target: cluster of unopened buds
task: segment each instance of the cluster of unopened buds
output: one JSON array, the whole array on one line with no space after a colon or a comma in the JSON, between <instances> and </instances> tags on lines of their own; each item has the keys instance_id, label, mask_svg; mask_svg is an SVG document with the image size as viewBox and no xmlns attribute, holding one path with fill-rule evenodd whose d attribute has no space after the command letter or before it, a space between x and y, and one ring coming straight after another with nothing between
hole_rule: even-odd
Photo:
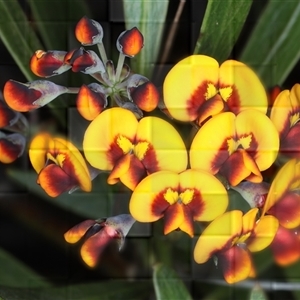
<instances>
[{"instance_id":1,"label":"cluster of unopened buds","mask_svg":"<svg viewBox=\"0 0 300 300\"><path fill-rule=\"evenodd\" d=\"M125 31L118 37L117 46L120 54L116 69L106 55L102 41L103 33L101 25L95 21L84 17L78 23L75 30L76 38L84 45L98 45L100 57L93 51L80 48L69 52L59 51L36 51L31 60L31 69L37 76L46 77L57 75L69 70L91 75L97 82L77 88L60 86L45 80L39 80L24 84L11 80L4 86L4 98L12 109L23 112L41 107L63 93L77 93L77 107L80 114L90 122L84 134L82 154L69 140L44 132L38 133L31 141L29 147L29 158L38 176L37 181L47 194L53 197L79 188L88 193L92 188L92 180L100 171L108 173L107 184L122 182L131 194L128 214L97 220L87 220L70 229L65 235L66 242L73 243L83 239L81 255L86 264L93 267L97 264L104 248L113 238L122 241L135 221L152 222L164 219L164 235L176 230L181 230L193 238L194 234L194 222L199 222L204 228L195 246L194 255L196 263L205 263L211 256L222 270L226 281L233 283L256 275L251 253L271 247L276 263L283 265L291 264L300 258L300 241L299 237L300 219L300 160L299 118L300 112L300 85L296 84L291 90L285 90L275 95L269 115L267 93L256 74L246 65L235 60L227 60L220 65L215 59L204 55L192 55L178 62L168 73L163 84L163 109L172 120L192 123L197 130L190 142L166 120L153 116L143 116L143 111L150 112L158 106L160 96L154 84L142 75L133 74L124 62L125 56L132 57L143 48L143 37L137 28ZM247 201L249 208L245 213L237 209L229 211L229 189L237 191ZM264 174L284 157L287 161L270 184L264 181Z\"/></svg>"}]
</instances>

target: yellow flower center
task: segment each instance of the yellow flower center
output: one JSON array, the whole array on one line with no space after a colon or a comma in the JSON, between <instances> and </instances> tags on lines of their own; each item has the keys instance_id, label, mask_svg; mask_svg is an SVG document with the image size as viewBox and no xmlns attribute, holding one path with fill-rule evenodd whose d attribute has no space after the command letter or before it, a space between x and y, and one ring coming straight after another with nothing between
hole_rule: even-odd
<instances>
[{"instance_id":1,"label":"yellow flower center","mask_svg":"<svg viewBox=\"0 0 300 300\"><path fill-rule=\"evenodd\" d=\"M248 149L252 140L252 135L250 134L241 138L236 141L236 140L232 138L227 140L227 144L229 155L230 155L236 151L239 147L242 147L244 149Z\"/></svg>"},{"instance_id":2,"label":"yellow flower center","mask_svg":"<svg viewBox=\"0 0 300 300\"><path fill-rule=\"evenodd\" d=\"M47 159L52 161L57 165L61 167L62 167L63 163L65 159L66 155L62 153L60 153L55 157L50 153L48 151L47 155Z\"/></svg>"},{"instance_id":3,"label":"yellow flower center","mask_svg":"<svg viewBox=\"0 0 300 300\"><path fill-rule=\"evenodd\" d=\"M244 242L248 239L251 234L251 232L249 232L245 234L237 237L233 239L232 244L232 246L237 244L241 244L246 243Z\"/></svg>"},{"instance_id":4,"label":"yellow flower center","mask_svg":"<svg viewBox=\"0 0 300 300\"><path fill-rule=\"evenodd\" d=\"M205 100L207 100L213 97L217 94L217 90L215 86L211 83L209 83L208 82L206 91L205 96Z\"/></svg>"},{"instance_id":5,"label":"yellow flower center","mask_svg":"<svg viewBox=\"0 0 300 300\"><path fill-rule=\"evenodd\" d=\"M186 204L190 203L193 199L194 194L194 190L190 189L187 189L183 192L178 195L178 192L173 190L170 188L168 188L164 195L163 195L165 200L171 205L177 202L181 204L181 203Z\"/></svg>"},{"instance_id":6,"label":"yellow flower center","mask_svg":"<svg viewBox=\"0 0 300 300\"><path fill-rule=\"evenodd\" d=\"M136 144L135 145L131 143L131 141L127 138L121 135L119 135L117 139L117 143L120 148L121 148L124 154L132 153L140 160L142 160L147 152L149 147L149 143L145 141L139 142Z\"/></svg>"}]
</instances>

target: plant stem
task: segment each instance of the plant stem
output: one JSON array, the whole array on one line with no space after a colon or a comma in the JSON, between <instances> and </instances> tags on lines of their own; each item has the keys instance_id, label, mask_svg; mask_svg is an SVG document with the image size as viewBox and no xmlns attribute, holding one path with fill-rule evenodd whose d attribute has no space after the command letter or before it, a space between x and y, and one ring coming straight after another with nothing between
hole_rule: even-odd
<instances>
[{"instance_id":1,"label":"plant stem","mask_svg":"<svg viewBox=\"0 0 300 300\"><path fill-rule=\"evenodd\" d=\"M118 82L120 77L121 73L124 63L125 59L125 55L121 53L120 53L117 66L116 73L116 82Z\"/></svg>"}]
</instances>

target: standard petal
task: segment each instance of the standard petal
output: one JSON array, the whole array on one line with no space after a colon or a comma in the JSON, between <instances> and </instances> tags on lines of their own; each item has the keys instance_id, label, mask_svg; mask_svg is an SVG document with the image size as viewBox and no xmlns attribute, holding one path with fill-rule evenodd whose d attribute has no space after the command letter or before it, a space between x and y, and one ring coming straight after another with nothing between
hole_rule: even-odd
<instances>
[{"instance_id":1,"label":"standard petal","mask_svg":"<svg viewBox=\"0 0 300 300\"><path fill-rule=\"evenodd\" d=\"M287 134L290 128L290 117L293 109L291 105L290 96L290 91L288 90L284 90L277 96L273 106L271 110L270 117L271 120L275 126L279 134L281 140L282 139L287 135Z\"/></svg>"},{"instance_id":2,"label":"standard petal","mask_svg":"<svg viewBox=\"0 0 300 300\"><path fill-rule=\"evenodd\" d=\"M299 162L295 159L291 159L293 160L290 160L279 170L272 183L263 209L262 214L263 215L276 203L280 200L286 191L293 185L295 181L294 179L298 177L300 174L300 166Z\"/></svg>"},{"instance_id":3,"label":"standard petal","mask_svg":"<svg viewBox=\"0 0 300 300\"><path fill-rule=\"evenodd\" d=\"M219 66L218 62L213 58L203 55L192 55L178 62L168 73L163 84L163 92L164 102L169 112L175 119L183 121L194 121L198 116L198 111L205 101L215 96L217 93ZM217 110L212 112L214 114L221 112Z\"/></svg>"},{"instance_id":4,"label":"standard petal","mask_svg":"<svg viewBox=\"0 0 300 300\"><path fill-rule=\"evenodd\" d=\"M212 174L216 174L219 170L222 165L228 158L231 153L230 150L229 141L235 137L235 115L230 112L222 113L214 117L206 122L199 130L195 136L192 142L190 150L190 160L191 168L204 170Z\"/></svg>"},{"instance_id":5,"label":"standard petal","mask_svg":"<svg viewBox=\"0 0 300 300\"><path fill-rule=\"evenodd\" d=\"M239 236L242 230L242 218L243 212L236 210L227 212L222 215L218 217L209 224L203 232L199 238L194 249L194 258L197 263L204 263L211 257L216 254L221 250L225 250L227 247L231 247L232 242L235 237Z\"/></svg>"},{"instance_id":6,"label":"standard petal","mask_svg":"<svg viewBox=\"0 0 300 300\"><path fill-rule=\"evenodd\" d=\"M228 205L228 197L227 192L222 183L216 178L212 175L203 171L198 171L190 169L179 174L179 178L181 190L192 189L199 192L194 194L193 199L187 205L191 211L194 220L201 221L210 221L214 219L218 216L225 212Z\"/></svg>"},{"instance_id":7,"label":"standard petal","mask_svg":"<svg viewBox=\"0 0 300 300\"><path fill-rule=\"evenodd\" d=\"M177 191L179 183L179 178L178 174L173 172L167 171L161 171L152 174L143 179L136 187L133 192L130 200L129 207L130 212L133 218L140 222L153 222L163 217L165 211L170 205L170 204L163 195L167 193L168 188L170 190Z\"/></svg>"},{"instance_id":8,"label":"standard petal","mask_svg":"<svg viewBox=\"0 0 300 300\"><path fill-rule=\"evenodd\" d=\"M253 268L251 258L249 252L245 249L241 247L237 246L233 246L225 252L222 253L219 257L219 264L222 269L224 277L227 283L232 284L243 280L249 277L251 272Z\"/></svg>"},{"instance_id":9,"label":"standard petal","mask_svg":"<svg viewBox=\"0 0 300 300\"><path fill-rule=\"evenodd\" d=\"M149 173L161 170L168 170L180 173L187 168L187 153L185 145L181 137L174 127L165 120L155 117L146 117L141 119L138 125L137 130L136 139L137 143L140 141L144 141L149 142L148 149L140 159Z\"/></svg>"},{"instance_id":10,"label":"standard petal","mask_svg":"<svg viewBox=\"0 0 300 300\"><path fill-rule=\"evenodd\" d=\"M83 142L83 147L85 156L88 161L93 167L103 170L111 170L116 162L125 154L122 148L122 144L126 140L129 142L133 142L134 140L138 124L137 120L133 113L128 110L120 108L110 108L112 109L105 110L92 121L86 130Z\"/></svg>"},{"instance_id":11,"label":"standard petal","mask_svg":"<svg viewBox=\"0 0 300 300\"><path fill-rule=\"evenodd\" d=\"M257 252L262 250L269 246L273 240L276 233L278 229L279 223L277 219L275 217L271 216L263 216L257 223L255 226L250 238L249 237L249 242L247 239L247 248L252 252Z\"/></svg>"},{"instance_id":12,"label":"standard petal","mask_svg":"<svg viewBox=\"0 0 300 300\"><path fill-rule=\"evenodd\" d=\"M86 220L76 225L67 231L64 235L65 241L72 244L77 242L83 237L90 227L91 227L96 223L95 220Z\"/></svg>"},{"instance_id":13,"label":"standard petal","mask_svg":"<svg viewBox=\"0 0 300 300\"><path fill-rule=\"evenodd\" d=\"M268 104L267 94L264 87L259 79L255 73L249 67L242 63L234 60L227 60L220 66L219 73L219 87L220 93L222 97L227 104L229 108L229 110L236 114L242 111L250 108L258 110L265 114L267 110Z\"/></svg>"},{"instance_id":14,"label":"standard petal","mask_svg":"<svg viewBox=\"0 0 300 300\"><path fill-rule=\"evenodd\" d=\"M246 146L243 147L254 159L260 171L266 170L272 165L276 158L278 153L279 147L279 138L278 133L275 127L268 117L264 114L258 111L252 109L248 109L241 112L236 118L236 133L239 138L243 137L247 135L251 138L250 143ZM264 134L267 132L269 134Z\"/></svg>"},{"instance_id":15,"label":"standard petal","mask_svg":"<svg viewBox=\"0 0 300 300\"><path fill-rule=\"evenodd\" d=\"M300 133L300 123L297 123L293 126L292 126L284 138L281 140L280 145L280 153L292 158L296 158L300 159L300 141L298 137L299 137Z\"/></svg>"}]
</instances>

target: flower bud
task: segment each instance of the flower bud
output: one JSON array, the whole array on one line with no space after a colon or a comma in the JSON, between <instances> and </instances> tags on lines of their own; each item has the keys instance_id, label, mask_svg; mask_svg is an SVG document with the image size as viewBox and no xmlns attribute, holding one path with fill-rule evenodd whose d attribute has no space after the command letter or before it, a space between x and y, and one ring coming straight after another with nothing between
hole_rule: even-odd
<instances>
[{"instance_id":1,"label":"flower bud","mask_svg":"<svg viewBox=\"0 0 300 300\"><path fill-rule=\"evenodd\" d=\"M26 83L22 83L14 80L8 80L5 85L3 92L4 98L8 105L13 109L17 111L24 112L39 108L47 104L60 95L68 92L68 88L61 86L49 81L43 80L38 80Z\"/></svg>"},{"instance_id":2,"label":"flower bud","mask_svg":"<svg viewBox=\"0 0 300 300\"><path fill-rule=\"evenodd\" d=\"M38 76L43 77L49 77L61 74L65 72L71 68L71 66L67 64L64 63L64 58L67 53L66 51L48 51L46 52L42 50L37 50L31 58L30 63L30 67L33 73Z\"/></svg>"},{"instance_id":3,"label":"flower bud","mask_svg":"<svg viewBox=\"0 0 300 300\"><path fill-rule=\"evenodd\" d=\"M119 52L128 57L133 57L137 54L139 53L143 46L144 41L143 36L139 30L135 27L133 28L125 31L120 34L117 40L116 45Z\"/></svg>"},{"instance_id":4,"label":"flower bud","mask_svg":"<svg viewBox=\"0 0 300 300\"><path fill-rule=\"evenodd\" d=\"M85 16L77 23L75 30L75 35L78 41L83 45L94 45L98 43L102 43L103 35L103 31L102 27L99 23L94 20L90 19Z\"/></svg>"}]
</instances>

